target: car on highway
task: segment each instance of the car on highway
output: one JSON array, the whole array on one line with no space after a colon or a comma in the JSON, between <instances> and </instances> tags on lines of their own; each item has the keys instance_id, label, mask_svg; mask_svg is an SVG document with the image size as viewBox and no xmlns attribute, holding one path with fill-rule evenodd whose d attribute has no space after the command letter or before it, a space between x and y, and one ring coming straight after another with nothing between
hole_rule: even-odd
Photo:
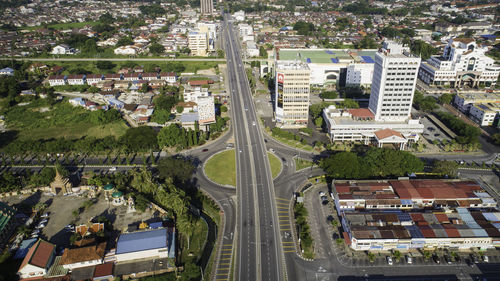
<instances>
[{"instance_id":1,"label":"car on highway","mask_svg":"<svg viewBox=\"0 0 500 281\"><path fill-rule=\"evenodd\" d=\"M252 121L252 125L255 126L256 124L256 122L254 121Z\"/></svg>"},{"instance_id":2,"label":"car on highway","mask_svg":"<svg viewBox=\"0 0 500 281\"><path fill-rule=\"evenodd\" d=\"M245 107L245 111L248 111L248 107Z\"/></svg>"},{"instance_id":3,"label":"car on highway","mask_svg":"<svg viewBox=\"0 0 500 281\"><path fill-rule=\"evenodd\" d=\"M387 257L387 261L388 265L393 265L393 261L391 257Z\"/></svg>"}]
</instances>

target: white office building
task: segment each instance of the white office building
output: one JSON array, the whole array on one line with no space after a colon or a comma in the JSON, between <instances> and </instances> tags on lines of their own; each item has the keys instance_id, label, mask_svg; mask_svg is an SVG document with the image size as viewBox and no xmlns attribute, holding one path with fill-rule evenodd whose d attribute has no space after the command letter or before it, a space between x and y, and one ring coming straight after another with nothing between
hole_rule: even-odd
<instances>
[{"instance_id":1,"label":"white office building","mask_svg":"<svg viewBox=\"0 0 500 281\"><path fill-rule=\"evenodd\" d=\"M385 42L382 49L375 56L375 62L369 108L351 109L337 109L333 104L323 110L323 117L327 126L331 141L359 141L366 144L373 143L381 147L385 145L395 146L402 150L406 149L409 143L418 141L420 133L423 133L424 126L416 119L411 119L410 113L420 59L410 54L407 48L394 42Z\"/></svg>"},{"instance_id":2,"label":"white office building","mask_svg":"<svg viewBox=\"0 0 500 281\"><path fill-rule=\"evenodd\" d=\"M306 127L308 122L309 97L310 91L310 71L308 65L299 61L276 61L276 79L275 116L277 125L283 128L295 128Z\"/></svg>"},{"instance_id":3,"label":"white office building","mask_svg":"<svg viewBox=\"0 0 500 281\"><path fill-rule=\"evenodd\" d=\"M214 8L213 1L215 0L201 0L200 4L201 8L201 12L204 16L205 15L209 14L207 15L213 14L213 10Z\"/></svg>"},{"instance_id":4,"label":"white office building","mask_svg":"<svg viewBox=\"0 0 500 281\"><path fill-rule=\"evenodd\" d=\"M369 105L369 109L374 113L376 121L403 121L408 119L410 115L418 70L420 62L420 58L411 54L408 48L403 47L402 45L391 41L385 41L382 50L375 55L375 65Z\"/></svg>"},{"instance_id":5,"label":"white office building","mask_svg":"<svg viewBox=\"0 0 500 281\"><path fill-rule=\"evenodd\" d=\"M366 87L370 87L372 83L373 74L374 70L374 65L368 63L358 64L352 64L347 66L346 77L346 86L348 87L361 86Z\"/></svg>"},{"instance_id":6,"label":"white office building","mask_svg":"<svg viewBox=\"0 0 500 281\"><path fill-rule=\"evenodd\" d=\"M495 85L500 71L500 66L494 64L495 60L485 55L489 48L478 45L473 39L467 38L451 38L448 42L442 55L438 56L433 56L421 65L418 76L420 80L429 85L448 85L452 87L474 87L481 86L490 87Z\"/></svg>"},{"instance_id":7,"label":"white office building","mask_svg":"<svg viewBox=\"0 0 500 281\"><path fill-rule=\"evenodd\" d=\"M195 30L188 33L188 47L191 51L191 55L196 56L205 56L207 55L208 43L207 33L199 30Z\"/></svg>"},{"instance_id":8,"label":"white office building","mask_svg":"<svg viewBox=\"0 0 500 281\"><path fill-rule=\"evenodd\" d=\"M198 103L198 99L201 97L207 97L210 95L208 91L208 88L204 88L200 86L191 86L188 84L189 85L185 85L183 95L184 102L193 102Z\"/></svg>"}]
</instances>

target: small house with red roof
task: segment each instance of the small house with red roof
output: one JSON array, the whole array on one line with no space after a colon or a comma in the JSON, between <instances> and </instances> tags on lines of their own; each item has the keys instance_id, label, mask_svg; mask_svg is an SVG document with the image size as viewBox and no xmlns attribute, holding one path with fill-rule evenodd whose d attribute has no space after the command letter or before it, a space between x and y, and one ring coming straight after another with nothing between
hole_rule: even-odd
<instances>
[{"instance_id":1,"label":"small house with red roof","mask_svg":"<svg viewBox=\"0 0 500 281\"><path fill-rule=\"evenodd\" d=\"M40 239L31 247L23 261L17 273L21 280L28 280L37 279L47 274L49 268L52 264L54 260L55 256L55 252L56 246L50 243Z\"/></svg>"}]
</instances>

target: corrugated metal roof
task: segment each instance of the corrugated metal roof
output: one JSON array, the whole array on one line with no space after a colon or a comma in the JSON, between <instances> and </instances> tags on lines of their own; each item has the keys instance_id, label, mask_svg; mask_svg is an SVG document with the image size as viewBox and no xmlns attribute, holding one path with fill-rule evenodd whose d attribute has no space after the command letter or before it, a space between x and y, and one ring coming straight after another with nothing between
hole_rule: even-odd
<instances>
[{"instance_id":1,"label":"corrugated metal roof","mask_svg":"<svg viewBox=\"0 0 500 281\"><path fill-rule=\"evenodd\" d=\"M488 237L488 235L486 231L484 229L480 228L475 228L471 230L473 231L473 232L476 237Z\"/></svg>"},{"instance_id":2,"label":"corrugated metal roof","mask_svg":"<svg viewBox=\"0 0 500 281\"><path fill-rule=\"evenodd\" d=\"M116 254L135 252L154 249L163 248L167 247L167 229L159 229L157 230L145 231L139 232L127 233L120 235L117 243L117 247Z\"/></svg>"},{"instance_id":3,"label":"corrugated metal roof","mask_svg":"<svg viewBox=\"0 0 500 281\"><path fill-rule=\"evenodd\" d=\"M491 222L500 222L500 213L496 212L494 213L482 213L482 214L486 219L487 220Z\"/></svg>"},{"instance_id":4,"label":"corrugated metal roof","mask_svg":"<svg viewBox=\"0 0 500 281\"><path fill-rule=\"evenodd\" d=\"M411 237L414 238L424 238L424 236L420 230L419 228L414 225L409 225L411 226L405 226L406 230L409 232Z\"/></svg>"}]
</instances>

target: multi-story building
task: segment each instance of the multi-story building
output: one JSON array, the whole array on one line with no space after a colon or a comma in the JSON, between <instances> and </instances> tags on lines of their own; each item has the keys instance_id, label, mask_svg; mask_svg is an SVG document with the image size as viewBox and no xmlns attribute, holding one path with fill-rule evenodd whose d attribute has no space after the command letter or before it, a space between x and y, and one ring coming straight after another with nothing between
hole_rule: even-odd
<instances>
[{"instance_id":1,"label":"multi-story building","mask_svg":"<svg viewBox=\"0 0 500 281\"><path fill-rule=\"evenodd\" d=\"M207 34L206 32L202 32L198 30L196 30L188 33L188 46L191 51L192 56L205 56L207 55L208 43Z\"/></svg>"},{"instance_id":2,"label":"multi-story building","mask_svg":"<svg viewBox=\"0 0 500 281\"><path fill-rule=\"evenodd\" d=\"M500 245L500 232L498 222L500 222L500 212L496 209L497 203L477 182L456 180L390 180L388 181L362 181L358 182L336 181L332 182L332 196L335 201L336 209L341 220L347 242L353 250L402 250L448 248L457 250L475 248L488 249Z\"/></svg>"},{"instance_id":3,"label":"multi-story building","mask_svg":"<svg viewBox=\"0 0 500 281\"><path fill-rule=\"evenodd\" d=\"M374 65L369 63L365 63L361 64L352 64L347 66L345 84L348 87L355 86L371 87L374 69Z\"/></svg>"},{"instance_id":4,"label":"multi-story building","mask_svg":"<svg viewBox=\"0 0 500 281\"><path fill-rule=\"evenodd\" d=\"M198 22L197 26L199 31L207 34L207 40L208 50L213 51L215 47L215 43L217 39L218 24L214 22Z\"/></svg>"},{"instance_id":5,"label":"multi-story building","mask_svg":"<svg viewBox=\"0 0 500 281\"><path fill-rule=\"evenodd\" d=\"M467 38L454 38L449 40L447 46L445 46L443 54L439 56L433 56L421 65L418 76L420 80L429 85L448 85L452 87L472 87L481 86L490 87L495 85L500 71L500 66L494 64L495 60L485 55L488 50L488 47L479 46L473 39Z\"/></svg>"},{"instance_id":6,"label":"multi-story building","mask_svg":"<svg viewBox=\"0 0 500 281\"><path fill-rule=\"evenodd\" d=\"M201 13L204 15L214 14L213 13L213 8L214 10L213 3L214 0L201 0L201 4L200 2L201 8Z\"/></svg>"},{"instance_id":7,"label":"multi-story building","mask_svg":"<svg viewBox=\"0 0 500 281\"><path fill-rule=\"evenodd\" d=\"M496 124L494 123L500 124L500 122L496 122L500 117L500 94L492 93L458 93L454 98L453 103L459 110L466 114L470 116L470 118L481 126L491 126Z\"/></svg>"},{"instance_id":8,"label":"multi-story building","mask_svg":"<svg viewBox=\"0 0 500 281\"><path fill-rule=\"evenodd\" d=\"M191 86L188 84L189 85L185 85L183 95L184 102L193 102L198 103L198 99L201 97L206 97L210 95L208 91L208 88L204 88L200 86Z\"/></svg>"},{"instance_id":9,"label":"multi-story building","mask_svg":"<svg viewBox=\"0 0 500 281\"><path fill-rule=\"evenodd\" d=\"M276 76L275 112L275 116L277 124L282 127L287 128L295 128L307 126L308 120L309 96L310 92L310 70L307 64L299 61L276 61Z\"/></svg>"},{"instance_id":10,"label":"multi-story building","mask_svg":"<svg viewBox=\"0 0 500 281\"><path fill-rule=\"evenodd\" d=\"M385 41L382 50L375 55L375 65L369 103L369 108L374 114L375 121L404 121L408 119L410 115L418 70L420 62L420 58L410 53L408 48L404 47L400 44L390 41Z\"/></svg>"},{"instance_id":11,"label":"multi-story building","mask_svg":"<svg viewBox=\"0 0 500 281\"><path fill-rule=\"evenodd\" d=\"M339 109L332 105L322 111L330 137L332 141L360 141L366 144L374 143L380 147L387 145L395 146L400 149L405 149L410 141L416 142L419 138L418 134L423 133L424 126L416 119L412 119L410 113L420 58L411 55L408 50L401 45L393 42L385 42L383 48L375 55L373 77L370 99L368 108L352 109L347 110ZM362 81L361 73L357 78L348 78Z\"/></svg>"},{"instance_id":12,"label":"multi-story building","mask_svg":"<svg viewBox=\"0 0 500 281\"><path fill-rule=\"evenodd\" d=\"M207 125L215 122L216 121L215 116L215 110L214 97L212 96L206 96L204 97L199 97L197 102L199 119L198 119L200 127L202 125Z\"/></svg>"}]
</instances>

